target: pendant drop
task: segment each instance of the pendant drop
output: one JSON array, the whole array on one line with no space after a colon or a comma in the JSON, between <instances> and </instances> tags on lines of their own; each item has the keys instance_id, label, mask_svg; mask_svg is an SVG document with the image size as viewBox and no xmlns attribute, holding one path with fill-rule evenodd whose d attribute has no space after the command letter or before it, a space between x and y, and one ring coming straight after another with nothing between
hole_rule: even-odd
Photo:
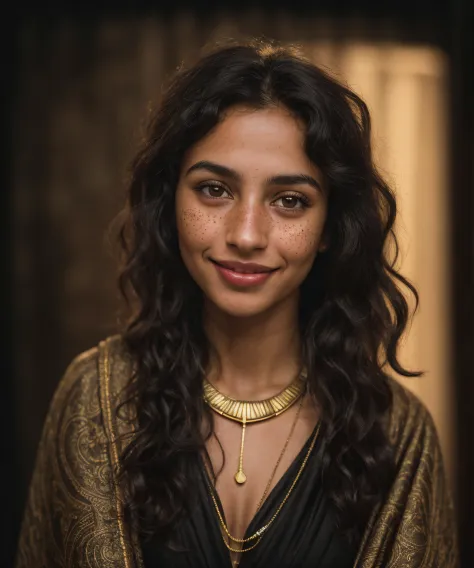
<instances>
[{"instance_id":1,"label":"pendant drop","mask_svg":"<svg viewBox=\"0 0 474 568\"><path fill-rule=\"evenodd\" d=\"M243 471L243 462L244 442L245 438L246 424L247 411L246 402L243 405L242 429L241 440L241 445L240 450L238 470L234 477L235 481L239 484L244 484L247 478Z\"/></svg>"},{"instance_id":2,"label":"pendant drop","mask_svg":"<svg viewBox=\"0 0 474 568\"><path fill-rule=\"evenodd\" d=\"M242 470L238 470L234 477L235 481L239 484L243 484L245 483L247 479L246 476Z\"/></svg>"}]
</instances>

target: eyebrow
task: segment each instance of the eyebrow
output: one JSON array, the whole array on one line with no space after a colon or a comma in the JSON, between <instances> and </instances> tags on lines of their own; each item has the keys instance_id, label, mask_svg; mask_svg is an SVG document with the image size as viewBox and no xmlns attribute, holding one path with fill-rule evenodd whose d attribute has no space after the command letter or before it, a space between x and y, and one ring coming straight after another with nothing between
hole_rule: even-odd
<instances>
[{"instance_id":1,"label":"eyebrow","mask_svg":"<svg viewBox=\"0 0 474 568\"><path fill-rule=\"evenodd\" d=\"M306 174L280 174L278 175L269 177L265 180L267 184L272 185L288 186L291 185L310 185L318 191L323 191L320 183L313 177ZM236 171L226 166L209 161L199 161L190 167L186 172L186 176L192 172L198 170L205 170L221 176L226 177L235 181L241 181L241 175Z\"/></svg>"},{"instance_id":2,"label":"eyebrow","mask_svg":"<svg viewBox=\"0 0 474 568\"><path fill-rule=\"evenodd\" d=\"M309 185L319 191L322 191L321 185L319 183L315 178L306 174L283 174L271 177L266 180L268 184L275 185L289 186L294 185L300 185L304 184Z\"/></svg>"}]
</instances>

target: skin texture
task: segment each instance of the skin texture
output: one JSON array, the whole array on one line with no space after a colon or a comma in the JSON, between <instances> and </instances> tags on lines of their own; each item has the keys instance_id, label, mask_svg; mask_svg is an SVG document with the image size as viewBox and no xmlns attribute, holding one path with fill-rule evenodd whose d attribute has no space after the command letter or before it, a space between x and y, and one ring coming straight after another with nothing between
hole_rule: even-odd
<instances>
[{"instance_id":1,"label":"skin texture","mask_svg":"<svg viewBox=\"0 0 474 568\"><path fill-rule=\"evenodd\" d=\"M177 190L177 219L181 255L191 275L203 291L208 301L220 310L235 317L249 317L273 309L282 302L294 307L297 302L299 286L307 275L320 248L327 208L327 202L321 173L304 152L304 133L301 125L283 108L256 110L239 108L231 110L220 124L188 152L183 164ZM210 259L255 262L277 270L263 285L244 289L233 287L223 281ZM277 185L266 182L269 178L283 174L303 174L313 177L321 187L321 191L305 183L294 185ZM240 176L238 180L201 168L187 172L200 161L209 161L233 170ZM298 197L305 199L308 207L303 207Z\"/></svg>"},{"instance_id":2,"label":"skin texture","mask_svg":"<svg viewBox=\"0 0 474 568\"><path fill-rule=\"evenodd\" d=\"M239 399L259 400L272 396L287 386L298 373L300 340L297 314L299 288L310 270L318 252L325 248L323 236L327 210L327 197L321 172L304 153L304 127L283 107L273 107L260 110L238 107L229 110L217 127L189 150L183 162L176 197L176 212L180 250L185 265L204 294L204 325L214 351L207 378L222 392ZM208 441L207 448L214 470L221 471L216 485L231 533L241 538L251 520L295 418L298 404L279 416L247 427L243 467L249 481L240 487L234 481L240 446L241 426L218 415L214 416L215 436ZM257 263L275 270L263 284L244 288L229 284L214 266L213 260ZM289 445L274 478L273 487L290 465L313 430L318 414L315 402L305 397L300 416ZM281 176L307 176L313 181L293 183ZM203 166L202 161L222 167L219 171L213 166ZM225 452L225 462L217 438Z\"/></svg>"}]
</instances>

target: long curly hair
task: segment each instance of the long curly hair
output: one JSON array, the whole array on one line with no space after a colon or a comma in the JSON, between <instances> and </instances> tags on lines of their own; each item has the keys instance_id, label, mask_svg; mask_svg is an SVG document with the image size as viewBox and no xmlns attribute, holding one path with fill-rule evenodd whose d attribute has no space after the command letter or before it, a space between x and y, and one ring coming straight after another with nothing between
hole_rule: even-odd
<instances>
[{"instance_id":1,"label":"long curly hair","mask_svg":"<svg viewBox=\"0 0 474 568\"><path fill-rule=\"evenodd\" d=\"M202 381L211 348L202 328L202 294L184 266L178 247L175 204L175 192L184 153L218 124L226 110L238 104L258 109L282 104L305 125L305 151L323 173L329 190L326 230L329 248L318 256L300 291L300 324L304 360L311 392L321 406L322 484L337 514L339 528L352 540L360 538L372 510L385 496L394 476L394 457L384 424L393 402L387 365L402 376L419 376L403 367L397 357L397 347L411 315L402 287L413 294L418 307L417 289L397 271L398 244L393 229L396 216L396 197L377 171L372 160L370 118L367 106L356 94L290 48L262 42L217 47L189 68L177 71L152 118L143 145L132 164L126 216L119 236L125 259L120 278L121 290L136 306L123 334L124 343L134 362L134 373L127 388L127 399L135 409L136 433L121 455L121 478L126 490L125 512L139 522L144 535L156 535L169 543L178 522L189 512L193 497L193 483L199 455L213 431L212 414L203 404Z\"/></svg>"}]
</instances>

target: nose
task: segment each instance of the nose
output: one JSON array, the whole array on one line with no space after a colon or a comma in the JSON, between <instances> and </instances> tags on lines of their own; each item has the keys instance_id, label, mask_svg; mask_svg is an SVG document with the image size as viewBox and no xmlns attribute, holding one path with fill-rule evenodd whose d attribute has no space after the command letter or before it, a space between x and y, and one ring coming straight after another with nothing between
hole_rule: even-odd
<instances>
[{"instance_id":1,"label":"nose","mask_svg":"<svg viewBox=\"0 0 474 568\"><path fill-rule=\"evenodd\" d=\"M265 205L256 202L252 203L237 202L228 214L226 225L226 238L228 246L234 247L243 253L249 253L255 250L262 250L266 248L268 243L269 221L268 215L265 211Z\"/></svg>"}]
</instances>

